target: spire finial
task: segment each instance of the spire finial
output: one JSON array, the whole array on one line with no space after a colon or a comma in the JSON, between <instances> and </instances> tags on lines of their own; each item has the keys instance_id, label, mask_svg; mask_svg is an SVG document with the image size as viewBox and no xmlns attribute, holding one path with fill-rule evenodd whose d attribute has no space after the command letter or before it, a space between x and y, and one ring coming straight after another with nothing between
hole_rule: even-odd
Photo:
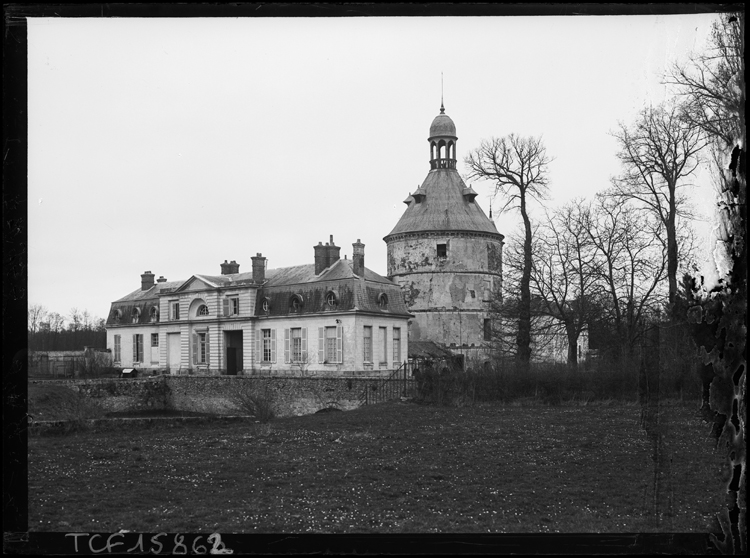
<instances>
[{"instance_id":1,"label":"spire finial","mask_svg":"<svg viewBox=\"0 0 750 558\"><path fill-rule=\"evenodd\" d=\"M443 114L444 114L445 108L444 110L443 93L443 73L441 70L441 104L440 113Z\"/></svg>"}]
</instances>

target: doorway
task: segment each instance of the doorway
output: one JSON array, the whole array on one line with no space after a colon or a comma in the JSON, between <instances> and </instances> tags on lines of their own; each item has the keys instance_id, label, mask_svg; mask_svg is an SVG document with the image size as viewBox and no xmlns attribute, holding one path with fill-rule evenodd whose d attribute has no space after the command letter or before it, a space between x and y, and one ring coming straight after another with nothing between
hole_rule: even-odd
<instances>
[{"instance_id":1,"label":"doorway","mask_svg":"<svg viewBox=\"0 0 750 558\"><path fill-rule=\"evenodd\" d=\"M228 375L237 375L243 368L243 333L240 329L239 331L225 331L226 370Z\"/></svg>"}]
</instances>

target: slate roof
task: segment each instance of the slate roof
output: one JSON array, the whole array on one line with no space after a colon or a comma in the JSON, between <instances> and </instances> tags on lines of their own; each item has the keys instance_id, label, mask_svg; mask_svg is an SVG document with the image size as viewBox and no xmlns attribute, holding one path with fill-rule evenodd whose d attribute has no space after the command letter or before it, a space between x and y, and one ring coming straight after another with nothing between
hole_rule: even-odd
<instances>
[{"instance_id":1,"label":"slate roof","mask_svg":"<svg viewBox=\"0 0 750 558\"><path fill-rule=\"evenodd\" d=\"M387 315L411 315L406 307L400 287L391 281L366 268L364 280L355 276L352 269L353 261L340 259L319 275L314 274L314 264L267 270L267 281L260 292L256 313L260 316L267 315L262 309L261 299L269 299L269 316L287 316L295 313L301 315L323 312L341 312L357 310ZM303 303L297 312L291 312L290 303L293 295L302 296ZM332 291L337 298L337 305L332 308L327 305L327 294ZM384 307L378 303L382 293L386 295L387 303Z\"/></svg>"},{"instance_id":2,"label":"slate roof","mask_svg":"<svg viewBox=\"0 0 750 558\"><path fill-rule=\"evenodd\" d=\"M454 357L453 353L431 341L410 341L408 349L409 351L409 358L418 359L450 359Z\"/></svg>"},{"instance_id":3,"label":"slate roof","mask_svg":"<svg viewBox=\"0 0 750 558\"><path fill-rule=\"evenodd\" d=\"M353 261L340 259L319 275L315 275L315 264L309 264L266 270L266 279L258 298L270 298L272 310L271 315L289 315L289 299L294 294L302 294L305 302L299 314L326 311L364 310L377 313L410 315L398 285L365 267L364 281L353 273ZM159 282L147 290L138 289L112 303L107 321L107 325L116 323L114 314L118 309L122 314L120 324L132 324L132 312L136 307L140 312L139 323L149 323L151 308L158 305L159 294L177 291L186 281ZM254 285L251 272L216 276L196 274L192 276L215 288ZM340 300L335 309L327 307L326 296L332 289ZM384 308L379 305L379 297L383 292L388 298L388 303ZM265 315L258 310L257 315Z\"/></svg>"},{"instance_id":4,"label":"slate roof","mask_svg":"<svg viewBox=\"0 0 750 558\"><path fill-rule=\"evenodd\" d=\"M353 274L353 260L346 259L346 260L339 259L331 266L325 270L319 275L315 275L315 264L310 264L281 268L267 270L266 275L267 282L263 286L270 287L308 283L322 281L331 281L357 277ZM365 268L364 280L393 285L391 281L370 270Z\"/></svg>"},{"instance_id":5,"label":"slate roof","mask_svg":"<svg viewBox=\"0 0 750 558\"><path fill-rule=\"evenodd\" d=\"M182 285L184 281L174 281L170 282L157 283L150 289L146 290L138 289L121 298L114 301L115 303L132 301L131 302L157 299L160 292L171 291Z\"/></svg>"},{"instance_id":6,"label":"slate roof","mask_svg":"<svg viewBox=\"0 0 750 558\"><path fill-rule=\"evenodd\" d=\"M495 225L484 213L474 199L476 193L465 185L456 169L431 169L420 188L426 194L420 204L411 196L407 209L391 232L384 238L387 242L389 236L410 232L435 231L463 231L488 233L501 236Z\"/></svg>"}]
</instances>

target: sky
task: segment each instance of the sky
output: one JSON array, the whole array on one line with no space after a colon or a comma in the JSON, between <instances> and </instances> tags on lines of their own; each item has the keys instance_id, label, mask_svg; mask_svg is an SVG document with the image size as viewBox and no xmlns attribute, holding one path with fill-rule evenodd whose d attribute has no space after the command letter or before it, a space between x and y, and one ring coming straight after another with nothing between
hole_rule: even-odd
<instances>
[{"instance_id":1,"label":"sky","mask_svg":"<svg viewBox=\"0 0 750 558\"><path fill-rule=\"evenodd\" d=\"M425 178L429 170L428 130L442 100L457 129L458 172L467 173L462 159L484 139L512 133L542 137L549 156L550 208L601 191L620 170L613 132L619 122L630 123L644 106L664 101L671 93L661 82L665 68L704 46L715 14L623 16L279 18L29 18L28 31L28 301L64 315L74 308L106 318L111 302L140 288L140 275L147 270L170 281L185 280L195 274L220 275L220 262L237 260L241 272L251 271L251 256L262 252L271 268L313 263L313 245L333 239L349 259L358 238L365 244L365 266L386 275L386 237L407 207L402 202ZM715 194L708 178L699 176L690 195L707 220L696 224L700 246L708 247ZM517 214L500 214L501 199L493 201L493 217L499 231L507 236L519 226ZM492 184L471 180L485 214L489 212Z\"/></svg>"}]
</instances>

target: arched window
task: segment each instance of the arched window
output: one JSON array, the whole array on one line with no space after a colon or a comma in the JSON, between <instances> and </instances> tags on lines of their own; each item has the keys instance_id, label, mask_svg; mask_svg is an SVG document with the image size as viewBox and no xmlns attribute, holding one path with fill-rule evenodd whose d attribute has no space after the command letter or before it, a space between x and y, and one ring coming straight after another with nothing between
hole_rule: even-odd
<instances>
[{"instance_id":1,"label":"arched window","mask_svg":"<svg viewBox=\"0 0 750 558\"><path fill-rule=\"evenodd\" d=\"M338 301L336 295L333 291L329 291L326 296L326 303L329 308L336 308Z\"/></svg>"},{"instance_id":2,"label":"arched window","mask_svg":"<svg viewBox=\"0 0 750 558\"><path fill-rule=\"evenodd\" d=\"M378 304L379 308L383 309L387 308L388 302L388 298L386 294L381 292L378 296Z\"/></svg>"},{"instance_id":3,"label":"arched window","mask_svg":"<svg viewBox=\"0 0 750 558\"><path fill-rule=\"evenodd\" d=\"M140 309L136 308L134 308L132 312L132 323L138 323L140 318Z\"/></svg>"},{"instance_id":4,"label":"arched window","mask_svg":"<svg viewBox=\"0 0 750 558\"><path fill-rule=\"evenodd\" d=\"M263 312L268 313L270 309L270 299L268 298L264 298L262 302L262 308Z\"/></svg>"},{"instance_id":5,"label":"arched window","mask_svg":"<svg viewBox=\"0 0 750 558\"><path fill-rule=\"evenodd\" d=\"M198 316L207 316L209 315L209 311L208 306L204 304L200 306L199 307L196 314Z\"/></svg>"},{"instance_id":6,"label":"arched window","mask_svg":"<svg viewBox=\"0 0 750 558\"><path fill-rule=\"evenodd\" d=\"M300 294L296 294L291 297L290 302L290 312L299 312L303 305L303 300Z\"/></svg>"},{"instance_id":7,"label":"arched window","mask_svg":"<svg viewBox=\"0 0 750 558\"><path fill-rule=\"evenodd\" d=\"M157 306L153 306L150 311L150 321L154 323L159 321L159 311Z\"/></svg>"},{"instance_id":8,"label":"arched window","mask_svg":"<svg viewBox=\"0 0 750 558\"><path fill-rule=\"evenodd\" d=\"M122 318L122 312L120 309L116 309L114 313L113 319L115 323L120 323Z\"/></svg>"}]
</instances>

